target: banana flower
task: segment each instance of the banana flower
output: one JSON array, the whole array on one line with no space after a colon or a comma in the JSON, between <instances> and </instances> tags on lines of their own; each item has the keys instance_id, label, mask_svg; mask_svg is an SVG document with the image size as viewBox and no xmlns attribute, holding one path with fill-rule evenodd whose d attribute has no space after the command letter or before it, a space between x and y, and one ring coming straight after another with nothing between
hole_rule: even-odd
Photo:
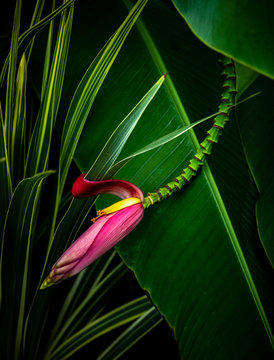
<instances>
[{"instance_id":1,"label":"banana flower","mask_svg":"<svg viewBox=\"0 0 274 360\"><path fill-rule=\"evenodd\" d=\"M144 197L142 191L136 186L129 182L121 180L113 180L91 181L84 178L85 174L81 174L76 180L72 188L72 193L74 197L88 197L106 193L115 195L123 199L103 210L97 211L97 217L91 220L95 223L89 227L63 254L54 265L50 273L41 286L41 289L51 286L67 278L77 274L114 246L126 236L135 228L142 218L144 213L144 205L143 207Z\"/></svg>"}]
</instances>

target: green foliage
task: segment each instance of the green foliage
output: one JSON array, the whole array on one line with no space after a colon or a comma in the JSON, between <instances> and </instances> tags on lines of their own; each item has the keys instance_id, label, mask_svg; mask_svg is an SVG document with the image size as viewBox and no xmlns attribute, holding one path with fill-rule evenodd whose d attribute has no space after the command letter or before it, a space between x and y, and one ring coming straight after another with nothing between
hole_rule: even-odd
<instances>
[{"instance_id":1,"label":"green foliage","mask_svg":"<svg viewBox=\"0 0 274 360\"><path fill-rule=\"evenodd\" d=\"M64 288L41 292L39 288L44 274L64 249L69 240L74 240L82 224L94 203L94 198L83 202L71 199L71 195L63 194L65 183L79 174L74 169L69 172L74 153L88 113L104 80L135 22L146 4L147 0L139 0L125 20L99 53L80 82L69 107L60 144L55 126L61 102L73 20L74 6L73 1L64 1L63 5L55 10L55 1L51 13L45 14L43 1L37 1L29 28L20 35L20 20L25 12L20 0L16 2L14 21L9 54L3 64L1 76L5 103L4 116L1 110L0 153L1 207L0 219L1 237L1 334L1 356L8 359L31 358L66 358L88 344L108 333L129 323L132 327L139 318L151 314L150 321L144 323L144 334L162 320L146 296L131 299L136 295L132 294L116 308L109 305L109 295L129 277L126 267L116 258L112 252L95 263L92 270L84 276L84 272ZM121 124L121 130L111 136L112 146L100 154L106 159L89 172L99 179L109 170L144 111L163 83L163 78L158 81ZM33 51L37 45L44 61L40 86L39 100L35 97L29 77L32 72ZM48 25L48 31L46 46L41 46L38 32ZM82 209L77 214L78 223L70 213L74 203ZM130 346L130 342L119 348L123 353ZM138 334L137 340L144 335Z\"/></svg>"},{"instance_id":2,"label":"green foliage","mask_svg":"<svg viewBox=\"0 0 274 360\"><path fill-rule=\"evenodd\" d=\"M143 221L134 232L118 246L118 251L126 263L134 272L142 287L147 290L160 311L174 328L183 358L191 359L202 358L248 358L270 357L273 351L272 318L272 269L262 246L256 224L255 206L259 196L257 187L250 171L250 162L245 143L249 125L254 121L271 143L271 135L266 133L266 117L258 113L265 106L255 106L255 102L265 101L270 107L271 102L264 97L264 89L255 79L259 76L250 70L237 66L239 77L239 90L243 97L258 91L263 91L256 99L239 106L210 158L194 181L180 193L148 210ZM149 76L159 73L159 69L168 69L169 74L164 86L155 100L156 108L145 113L130 142L120 157L124 158L146 144L180 127L216 111L221 93L220 69L217 63L217 54L199 42L172 8L162 2L152 2L148 4L128 44L127 58L115 64L95 104L93 116L89 118L76 155L77 162L83 171L87 169L91 160L87 155L87 148L101 146L104 126L114 127L115 118L126 111L124 103L130 105L142 90ZM134 158L115 176L135 183L145 192L154 190L172 180L187 164L206 135L202 126L152 152ZM270 166L261 159L257 166L265 171L258 173L265 179L271 180ZM138 90L124 92L123 88L133 84L137 76L142 79ZM271 153L265 140L260 142L260 149L264 156ZM246 116L246 127L241 132L241 119L244 109L250 109ZM255 156L257 150L254 141L250 137L250 148ZM105 208L105 201L99 198L99 208ZM273 97L273 90L268 89L267 97ZM121 87L117 88L117 79L122 79ZM273 225L264 217L270 229ZM273 112L268 109L269 119ZM272 213L268 208L269 219ZM128 76L128 67L132 70ZM253 136L257 131L250 131Z\"/></svg>"},{"instance_id":3,"label":"green foliage","mask_svg":"<svg viewBox=\"0 0 274 360\"><path fill-rule=\"evenodd\" d=\"M274 32L273 22L274 6L273 2L266 0L259 2L250 2L233 0L229 1L223 0L211 0L207 1L199 0L194 2L187 0L172 0L179 13L181 14L195 35L213 49L222 53L238 61L242 64L271 78L274 78L273 56L274 50L273 40Z\"/></svg>"},{"instance_id":4,"label":"green foliage","mask_svg":"<svg viewBox=\"0 0 274 360\"><path fill-rule=\"evenodd\" d=\"M269 359L273 352L273 242L272 202L273 198L272 145L273 100L272 22L264 21L265 3L250 6L245 12L243 3L215 1L194 3L174 0L175 8L171 2L161 0L117 1L105 0L94 2L86 0L47 4L42 0L37 1L33 14L18 0L15 5L14 22L8 50L2 55L0 127L0 171L1 199L0 218L1 244L1 357L9 359L53 359L78 358L87 347L97 359L117 359L165 318L174 332L183 359ZM107 202L104 198L72 199L70 188L79 171L75 164L92 180L115 177L131 181L145 192L153 191L170 181L186 167L204 139L209 125L201 123L217 111L223 89L217 52L204 45L236 58L238 101L262 90L261 95L235 109L211 157L207 158L194 180L167 200L146 210L144 218L131 235L116 247L123 262L111 251L77 276L47 290L39 290L42 281L60 255L90 223L88 218L95 211L94 203L103 208ZM138 291L132 293L128 290L134 285L129 267L149 298ZM25 14L31 19L28 26L25 22ZM131 287L123 288L128 281Z\"/></svg>"}]
</instances>

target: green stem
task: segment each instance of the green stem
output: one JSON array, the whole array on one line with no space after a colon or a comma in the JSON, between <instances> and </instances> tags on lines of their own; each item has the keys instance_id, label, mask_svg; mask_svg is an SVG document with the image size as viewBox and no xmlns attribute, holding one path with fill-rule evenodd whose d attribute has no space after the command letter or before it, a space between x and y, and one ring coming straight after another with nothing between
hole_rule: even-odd
<instances>
[{"instance_id":1,"label":"green stem","mask_svg":"<svg viewBox=\"0 0 274 360\"><path fill-rule=\"evenodd\" d=\"M144 208L146 208L165 199L170 197L175 191L180 191L185 184L189 183L203 164L206 156L211 154L213 144L217 143L219 138L226 123L229 119L230 108L234 103L234 99L236 92L236 78L234 64L232 60L222 56L220 62L222 66L222 71L221 75L224 79L222 87L223 91L222 91L220 104L218 109L221 113L214 118L212 127L210 128L204 141L200 145L195 155L190 161L188 166L182 170L181 174L173 179L173 180L164 186L158 189L153 193L148 193L144 201Z\"/></svg>"}]
</instances>

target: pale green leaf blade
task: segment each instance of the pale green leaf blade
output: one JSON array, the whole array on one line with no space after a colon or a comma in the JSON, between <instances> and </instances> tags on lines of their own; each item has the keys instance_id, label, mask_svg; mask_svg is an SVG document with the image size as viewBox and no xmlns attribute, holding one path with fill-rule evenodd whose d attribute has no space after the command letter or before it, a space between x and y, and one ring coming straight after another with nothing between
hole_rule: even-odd
<instances>
[{"instance_id":1,"label":"pale green leaf blade","mask_svg":"<svg viewBox=\"0 0 274 360\"><path fill-rule=\"evenodd\" d=\"M4 356L7 358L19 357L21 343L22 331L25 318L25 307L26 293L29 279L28 275L30 270L30 259L32 247L33 236L37 218L40 192L40 184L46 177L53 173L51 170L23 180L17 186L13 194L7 215L3 235L3 243L1 255L1 267L2 307L1 332L1 348L5 349L9 352Z\"/></svg>"},{"instance_id":2,"label":"pale green leaf blade","mask_svg":"<svg viewBox=\"0 0 274 360\"><path fill-rule=\"evenodd\" d=\"M79 331L69 338L58 347L51 355L51 360L64 359L69 357L82 347L99 337L123 325L128 323L141 316L148 310L151 308L151 304L149 300L144 296L121 306L97 319L94 321L92 321Z\"/></svg>"},{"instance_id":3,"label":"pale green leaf blade","mask_svg":"<svg viewBox=\"0 0 274 360\"><path fill-rule=\"evenodd\" d=\"M25 160L25 148L26 126L26 93L27 71L27 66L26 61L25 54L23 54L19 66L17 77L16 88L15 101L14 116L12 124L11 140L10 149L10 167L11 167L13 183L16 185L23 176L24 172Z\"/></svg>"},{"instance_id":4,"label":"pale green leaf blade","mask_svg":"<svg viewBox=\"0 0 274 360\"><path fill-rule=\"evenodd\" d=\"M138 122L143 113L154 97L158 91L165 80L165 76L162 76L152 87L133 109L126 117L118 126L114 131L106 143L102 150L93 164L87 173L86 177L91 180L95 180L103 178L107 171L113 164L118 157L128 139Z\"/></svg>"},{"instance_id":5,"label":"pale green leaf blade","mask_svg":"<svg viewBox=\"0 0 274 360\"><path fill-rule=\"evenodd\" d=\"M21 35L19 36L18 41L18 47L22 50L24 51L27 46L32 39L33 39L36 34L46 26L59 15L73 4L75 0L69 0L59 7L53 12L48 15L44 18L34 24ZM6 60L3 66L0 76L0 87L2 87L8 66L9 55ZM42 6L41 4L41 8L38 9L35 13L32 20L32 23L39 18Z\"/></svg>"},{"instance_id":6,"label":"pale green leaf blade","mask_svg":"<svg viewBox=\"0 0 274 360\"><path fill-rule=\"evenodd\" d=\"M0 103L0 157L1 161L0 162L0 180L2 195L1 195L0 218L0 234L2 234L3 229L7 211L8 210L9 202L11 194L11 182L10 171L6 143L4 129L4 124L2 110ZM1 243L2 245L2 238Z\"/></svg>"},{"instance_id":7,"label":"pale green leaf blade","mask_svg":"<svg viewBox=\"0 0 274 360\"><path fill-rule=\"evenodd\" d=\"M72 23L73 15L73 5L66 14L65 12L62 16L55 47L50 73L48 78L45 92L30 143L28 151L27 161L25 173L29 176L41 171L44 171L47 167L53 128L54 127L58 111L61 95L65 71Z\"/></svg>"},{"instance_id":8,"label":"pale green leaf blade","mask_svg":"<svg viewBox=\"0 0 274 360\"><path fill-rule=\"evenodd\" d=\"M96 278L94 283L89 281L94 277L93 272L86 271L79 276L79 289L80 291L85 289L88 282L92 285L86 295L81 299L76 306L74 305L72 310L68 312L63 324L55 335L50 340L47 351L48 355L52 352L64 341L82 328L91 318L96 319L101 310L107 303L108 297L115 286L121 279L125 279L125 276L128 272L128 270L122 262L121 262L113 269L107 273L105 272L109 265L109 261L107 261L104 266L101 273L98 274L99 277L105 275L98 283ZM110 261L113 257L113 254L110 254ZM103 261L105 262L106 256Z\"/></svg>"},{"instance_id":9,"label":"pale green leaf blade","mask_svg":"<svg viewBox=\"0 0 274 360\"><path fill-rule=\"evenodd\" d=\"M147 152L155 149L166 144L171 141L182 135L194 127L218 114L219 113L216 113L212 115L199 120L191 124L178 129L152 142L146 146L138 150L120 161L112 166L107 173L106 177L111 177L115 175L128 161L135 157L143 154Z\"/></svg>"},{"instance_id":10,"label":"pale green leaf blade","mask_svg":"<svg viewBox=\"0 0 274 360\"><path fill-rule=\"evenodd\" d=\"M11 41L11 46L9 55L8 60L8 67L7 80L6 91L5 114L5 133L7 145L7 150L9 154L10 151L10 142L12 130L13 117L14 111L14 103L16 76L17 67L18 45L18 41L20 28L21 14L22 0L17 0L15 9L13 27Z\"/></svg>"},{"instance_id":11,"label":"pale green leaf blade","mask_svg":"<svg viewBox=\"0 0 274 360\"><path fill-rule=\"evenodd\" d=\"M97 360L115 360L119 358L137 342L162 321L163 319L154 307L150 308L146 313L136 320L119 336L97 357Z\"/></svg>"}]
</instances>

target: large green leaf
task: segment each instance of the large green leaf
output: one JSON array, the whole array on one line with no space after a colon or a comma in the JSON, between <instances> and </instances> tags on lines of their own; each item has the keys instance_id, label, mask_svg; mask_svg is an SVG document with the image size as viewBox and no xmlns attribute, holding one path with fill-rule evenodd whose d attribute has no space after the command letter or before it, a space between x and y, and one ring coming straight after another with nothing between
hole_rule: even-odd
<instances>
[{"instance_id":1,"label":"large green leaf","mask_svg":"<svg viewBox=\"0 0 274 360\"><path fill-rule=\"evenodd\" d=\"M148 291L153 301L174 329L179 343L182 357L189 359L216 359L269 358L272 354L273 338L269 322L272 315L271 302L271 280L268 273L269 269L255 226L255 205L257 197L257 190L249 171L234 118L225 131L220 144L193 183L171 199L147 210L143 221L132 234L119 245L119 252L126 263L134 272L142 287ZM134 102L151 77L156 77L167 68L169 75L154 104L147 110L122 156L126 156L152 141L180 127L216 111L221 91L220 69L217 65L217 55L198 41L175 11L165 3L151 1L144 12L130 41L120 56L94 105L93 115L89 117L79 146L76 158L82 170L87 170L105 141L105 128L114 129L118 118L122 118ZM147 153L135 158L119 172L118 177L131 181L141 187L144 192L151 191L169 181L185 167L198 145L205 135L203 126L151 153ZM85 31L75 17L78 30L77 47L80 38L85 42ZM116 3L111 14L122 12ZM77 62L79 71L79 52L76 59L70 58L71 63ZM136 78L140 80L136 89ZM99 206L105 205L100 201Z\"/></svg>"},{"instance_id":2,"label":"large green leaf","mask_svg":"<svg viewBox=\"0 0 274 360\"><path fill-rule=\"evenodd\" d=\"M263 92L260 96L248 105L244 104L237 111L243 142L245 148L247 159L249 165L260 194L257 204L256 211L259 234L266 252L273 267L274 265L274 243L273 241L274 227L272 219L273 218L272 203L274 192L273 188L274 176L271 170L274 158L272 149L273 145L273 138L268 134L273 134L273 118L274 108L273 104L274 90L274 82L261 76L246 91L243 96L250 94L255 89L259 89Z\"/></svg>"},{"instance_id":3,"label":"large green leaf","mask_svg":"<svg viewBox=\"0 0 274 360\"><path fill-rule=\"evenodd\" d=\"M206 1L200 0L194 2L187 0L172 0L175 6L183 17L187 22L194 33L196 35L210 47L227 55L265 75L274 78L274 45L273 41L274 31L274 2L265 0L259 2L255 1L250 2L233 0L229 1L223 0L210 0Z\"/></svg>"}]
</instances>

